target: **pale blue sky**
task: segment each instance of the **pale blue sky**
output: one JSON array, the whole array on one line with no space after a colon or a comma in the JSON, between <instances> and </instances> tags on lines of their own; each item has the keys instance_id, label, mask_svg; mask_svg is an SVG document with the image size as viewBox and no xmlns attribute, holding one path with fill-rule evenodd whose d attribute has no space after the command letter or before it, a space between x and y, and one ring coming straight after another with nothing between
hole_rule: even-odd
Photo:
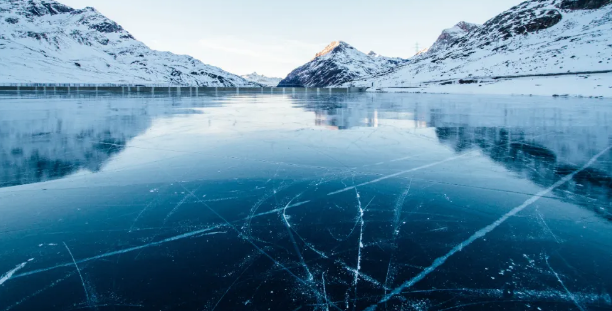
<instances>
[{"instance_id":1,"label":"pale blue sky","mask_svg":"<svg viewBox=\"0 0 612 311\"><path fill-rule=\"evenodd\" d=\"M332 41L342 40L367 53L372 50L382 55L407 58L413 55L417 41L423 47L431 45L443 29L451 27L460 21L482 23L514 5L519 4L523 0L378 0L374 1L348 0L314 0L306 1L284 0L101 0L58 0L77 9L92 6L127 29L138 39L155 49L191 55L208 64L214 65L236 74L246 74L254 71L270 76L284 77L293 69L313 58L315 54Z\"/></svg>"}]
</instances>

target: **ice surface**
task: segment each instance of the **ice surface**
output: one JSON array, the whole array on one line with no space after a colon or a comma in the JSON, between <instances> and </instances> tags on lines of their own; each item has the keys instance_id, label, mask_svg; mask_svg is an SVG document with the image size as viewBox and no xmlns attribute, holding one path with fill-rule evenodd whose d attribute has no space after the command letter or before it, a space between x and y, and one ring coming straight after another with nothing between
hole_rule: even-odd
<instances>
[{"instance_id":1,"label":"ice surface","mask_svg":"<svg viewBox=\"0 0 612 311\"><path fill-rule=\"evenodd\" d=\"M406 94L259 94L244 92L203 92L196 96L120 94L88 92L48 95L39 92L0 92L0 245L0 310L483 310L603 310L611 308L612 271L608 268L612 255L612 107L597 99Z\"/></svg>"}]
</instances>

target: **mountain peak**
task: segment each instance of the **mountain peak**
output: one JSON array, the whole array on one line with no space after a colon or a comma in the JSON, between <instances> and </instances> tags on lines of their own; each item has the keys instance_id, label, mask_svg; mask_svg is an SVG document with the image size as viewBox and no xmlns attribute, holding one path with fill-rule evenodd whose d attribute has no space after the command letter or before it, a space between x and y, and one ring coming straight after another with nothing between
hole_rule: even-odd
<instances>
[{"instance_id":1,"label":"mountain peak","mask_svg":"<svg viewBox=\"0 0 612 311\"><path fill-rule=\"evenodd\" d=\"M321 57L336 51L340 51L340 50L348 48L349 49L353 49L353 47L343 41L335 41L330 44L324 49L320 52L316 54L315 58Z\"/></svg>"},{"instance_id":2,"label":"mountain peak","mask_svg":"<svg viewBox=\"0 0 612 311\"><path fill-rule=\"evenodd\" d=\"M456 27L465 31L465 32L469 32L475 29L480 27L480 25L472 23L464 22L466 21L462 21L458 23L453 27Z\"/></svg>"},{"instance_id":3,"label":"mountain peak","mask_svg":"<svg viewBox=\"0 0 612 311\"><path fill-rule=\"evenodd\" d=\"M99 13L99 11L98 11L93 7L88 6L84 8L84 11L88 11L96 13Z\"/></svg>"},{"instance_id":4,"label":"mountain peak","mask_svg":"<svg viewBox=\"0 0 612 311\"><path fill-rule=\"evenodd\" d=\"M360 51L343 41L335 41L330 44L313 59L309 62L295 69L284 79L279 83L278 87L316 87L339 86L359 78L376 75L388 72L407 62L405 59L384 57L373 52L366 54Z\"/></svg>"},{"instance_id":5,"label":"mountain peak","mask_svg":"<svg viewBox=\"0 0 612 311\"><path fill-rule=\"evenodd\" d=\"M4 11L13 11L19 15L25 16L26 18L30 18L39 17L47 15L54 15L74 12L72 11L76 11L72 8L52 0L31 0L27 1L3 1L4 3L0 4L0 12Z\"/></svg>"},{"instance_id":6,"label":"mountain peak","mask_svg":"<svg viewBox=\"0 0 612 311\"><path fill-rule=\"evenodd\" d=\"M417 55L424 54L431 54L447 48L455 42L469 33L481 27L483 27L480 25L462 21L458 23L453 27L443 30L441 35L440 35L435 43L425 52L421 53L417 53Z\"/></svg>"}]
</instances>

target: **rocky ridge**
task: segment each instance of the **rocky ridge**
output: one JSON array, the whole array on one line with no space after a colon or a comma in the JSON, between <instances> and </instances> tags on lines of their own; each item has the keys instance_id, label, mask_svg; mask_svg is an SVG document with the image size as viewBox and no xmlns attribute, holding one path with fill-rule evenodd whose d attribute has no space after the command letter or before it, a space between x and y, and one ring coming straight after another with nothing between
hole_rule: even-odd
<instances>
[{"instance_id":1,"label":"rocky ridge","mask_svg":"<svg viewBox=\"0 0 612 311\"><path fill-rule=\"evenodd\" d=\"M347 43L340 41L336 41L327 46L324 50L316 54L315 58L309 62L293 71L284 79L278 85L282 87L322 87L335 86L350 82L360 78L368 77L390 71L399 66L406 63L407 60L399 58L392 58L381 56L373 52L366 54L359 51Z\"/></svg>"}]
</instances>

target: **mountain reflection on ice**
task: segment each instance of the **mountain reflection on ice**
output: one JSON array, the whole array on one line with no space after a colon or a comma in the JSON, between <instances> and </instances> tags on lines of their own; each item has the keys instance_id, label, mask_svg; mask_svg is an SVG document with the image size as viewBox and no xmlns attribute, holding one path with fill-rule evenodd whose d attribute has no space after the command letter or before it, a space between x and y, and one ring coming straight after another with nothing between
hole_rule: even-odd
<instances>
[{"instance_id":1,"label":"mountain reflection on ice","mask_svg":"<svg viewBox=\"0 0 612 311\"><path fill-rule=\"evenodd\" d=\"M604 102L586 99L380 94L298 94L275 95L213 92L192 96L157 96L80 94L49 96L34 93L0 94L0 232L0 310L552 310L611 310L612 271L607 268L612 257L612 130L612 108Z\"/></svg>"},{"instance_id":2,"label":"mountain reflection on ice","mask_svg":"<svg viewBox=\"0 0 612 311\"><path fill-rule=\"evenodd\" d=\"M52 98L28 97L20 99L3 100L0 115L0 134L2 161L0 169L0 187L5 187L38 182L55 179L83 170L97 172L113 156L123 151L128 141L141 134L151 126L152 120L165 115L187 113L186 111L176 111L173 106L181 99L169 98L173 105L163 103L156 103L146 99L116 98L101 98L84 96L80 98Z\"/></svg>"}]
</instances>

